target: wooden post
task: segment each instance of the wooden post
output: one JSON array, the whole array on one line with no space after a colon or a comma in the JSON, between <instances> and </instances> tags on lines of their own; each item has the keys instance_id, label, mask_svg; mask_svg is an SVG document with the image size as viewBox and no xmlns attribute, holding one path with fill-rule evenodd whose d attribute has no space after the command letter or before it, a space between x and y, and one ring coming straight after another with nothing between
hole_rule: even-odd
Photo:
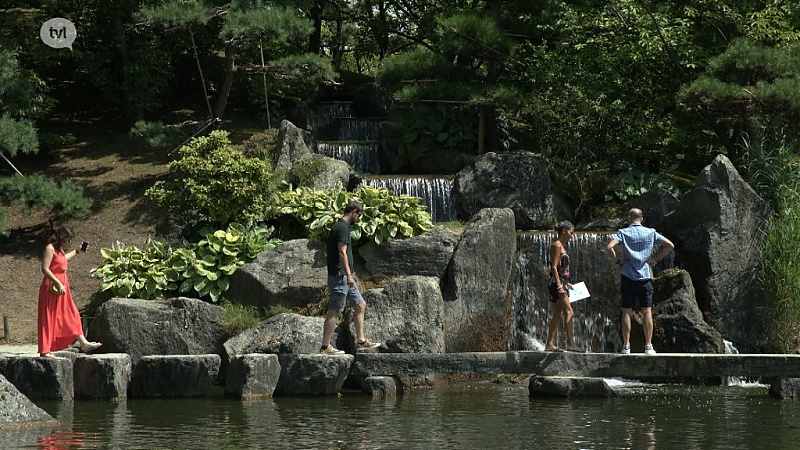
<instances>
[{"instance_id":1,"label":"wooden post","mask_svg":"<svg viewBox=\"0 0 800 450\"><path fill-rule=\"evenodd\" d=\"M481 104L479 107L479 119L478 142L478 154L484 154L484 148L485 122L483 106Z\"/></svg>"},{"instance_id":2,"label":"wooden post","mask_svg":"<svg viewBox=\"0 0 800 450\"><path fill-rule=\"evenodd\" d=\"M4 332L4 336L6 343L10 342L10 332L9 317L7 316L3 316Z\"/></svg>"}]
</instances>

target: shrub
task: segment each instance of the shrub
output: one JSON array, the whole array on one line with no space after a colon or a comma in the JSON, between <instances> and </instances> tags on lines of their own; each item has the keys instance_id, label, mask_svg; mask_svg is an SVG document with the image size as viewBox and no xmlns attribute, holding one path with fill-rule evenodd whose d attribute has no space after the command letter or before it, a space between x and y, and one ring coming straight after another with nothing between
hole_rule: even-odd
<instances>
[{"instance_id":1,"label":"shrub","mask_svg":"<svg viewBox=\"0 0 800 450\"><path fill-rule=\"evenodd\" d=\"M169 164L169 180L157 182L145 192L146 197L173 217L181 218L187 222L208 220L221 228L232 222L238 222L251 225L259 221L268 207L271 194L277 185L277 177L266 160L248 157L241 152L231 148L227 131L212 131L209 136L195 138L179 150L179 159Z\"/></svg>"},{"instance_id":2,"label":"shrub","mask_svg":"<svg viewBox=\"0 0 800 450\"><path fill-rule=\"evenodd\" d=\"M83 189L67 179L59 184L42 175L35 174L24 177L15 175L13 176L0 178L0 194L4 199L5 203L12 205L21 205L27 214L34 209L52 210L59 219L83 218L89 214L93 201L83 195Z\"/></svg>"}]
</instances>

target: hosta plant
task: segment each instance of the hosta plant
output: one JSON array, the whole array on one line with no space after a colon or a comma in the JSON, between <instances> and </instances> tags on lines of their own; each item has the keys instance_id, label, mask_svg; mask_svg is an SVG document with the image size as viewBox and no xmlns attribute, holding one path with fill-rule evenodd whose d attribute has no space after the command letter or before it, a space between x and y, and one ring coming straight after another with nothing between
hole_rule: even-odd
<instances>
[{"instance_id":1,"label":"hosta plant","mask_svg":"<svg viewBox=\"0 0 800 450\"><path fill-rule=\"evenodd\" d=\"M281 242L270 237L273 230L266 228L248 229L234 222L224 230L205 229L199 233L202 237L196 242L186 242L170 245L152 239L148 240L143 250L118 243L110 249L100 249L104 260L89 272L101 281L100 291L110 290L117 297L152 299L162 299L177 294L187 294L203 298L208 297L215 303L230 286L229 278L237 267L252 259L260 252L270 250Z\"/></svg>"},{"instance_id":2,"label":"hosta plant","mask_svg":"<svg viewBox=\"0 0 800 450\"><path fill-rule=\"evenodd\" d=\"M377 188L361 185L354 192L349 193L343 189L337 190L316 190L300 187L281 192L276 195L272 213L273 217L291 216L304 225L311 239L324 240L334 223L340 218L347 203L353 200L361 202L364 210L358 225L353 227L351 233L354 240L364 237L380 244L387 239L401 236L410 237L433 229L431 217L425 206L420 204L421 198L394 194L386 188Z\"/></svg>"}]
</instances>

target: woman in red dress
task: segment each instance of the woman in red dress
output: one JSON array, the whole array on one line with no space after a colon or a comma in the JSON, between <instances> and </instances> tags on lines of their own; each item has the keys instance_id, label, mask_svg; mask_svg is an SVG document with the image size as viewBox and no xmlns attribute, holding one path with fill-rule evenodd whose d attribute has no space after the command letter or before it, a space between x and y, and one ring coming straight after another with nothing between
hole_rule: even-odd
<instances>
[{"instance_id":1,"label":"woman in red dress","mask_svg":"<svg viewBox=\"0 0 800 450\"><path fill-rule=\"evenodd\" d=\"M64 246L69 244L76 234L69 226L60 226L51 237L45 249L41 269L44 276L40 287L38 301L38 350L41 357L55 357L51 352L65 349L78 340L81 351L86 352L100 347L101 343L88 341L83 334L81 319L72 297L67 275L68 261L80 252L80 247L70 252L65 252Z\"/></svg>"}]
</instances>

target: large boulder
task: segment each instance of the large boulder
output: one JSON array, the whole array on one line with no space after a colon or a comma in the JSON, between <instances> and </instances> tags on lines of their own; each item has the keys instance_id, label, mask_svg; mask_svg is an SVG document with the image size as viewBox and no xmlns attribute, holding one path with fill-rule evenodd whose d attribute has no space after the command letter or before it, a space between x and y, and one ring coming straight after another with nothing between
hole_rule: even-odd
<instances>
[{"instance_id":1,"label":"large boulder","mask_svg":"<svg viewBox=\"0 0 800 450\"><path fill-rule=\"evenodd\" d=\"M382 275L390 277L408 275L417 275L444 278L458 239L451 231L443 227L437 227L431 231L418 236L405 239L390 239L379 245L371 241L358 249L360 256L364 259L367 270L373 275Z\"/></svg>"},{"instance_id":2,"label":"large boulder","mask_svg":"<svg viewBox=\"0 0 800 450\"><path fill-rule=\"evenodd\" d=\"M703 320L702 314L697 305L694 290L689 273L678 269L663 273L654 280L654 305L653 310L654 324L653 345L658 352L673 353L724 353L724 345L722 335ZM644 350L643 333L637 323L632 333L631 340L632 351L639 352Z\"/></svg>"},{"instance_id":3,"label":"large boulder","mask_svg":"<svg viewBox=\"0 0 800 450\"><path fill-rule=\"evenodd\" d=\"M288 120L283 120L280 125L279 132L277 139L277 150L275 157L274 163L276 170L289 171L295 162L312 154L311 150L314 146L314 140L312 134L297 127Z\"/></svg>"},{"instance_id":4,"label":"large boulder","mask_svg":"<svg viewBox=\"0 0 800 450\"><path fill-rule=\"evenodd\" d=\"M278 305L288 307L305 306L324 297L327 285L327 266L325 244L307 239L298 239L285 242L269 251L260 253L253 261L238 267L232 276L228 295L240 303L266 307Z\"/></svg>"},{"instance_id":5,"label":"large boulder","mask_svg":"<svg viewBox=\"0 0 800 450\"><path fill-rule=\"evenodd\" d=\"M367 308L365 316L365 333L370 340L383 343L379 351L415 353L440 353L445 351L443 316L444 303L439 286L439 279L434 277L411 276L393 281L386 288L371 289L363 293ZM350 320L350 336L355 336L352 320Z\"/></svg>"},{"instance_id":6,"label":"large boulder","mask_svg":"<svg viewBox=\"0 0 800 450\"><path fill-rule=\"evenodd\" d=\"M303 158L295 162L295 168L304 166L315 167L313 177L310 181L301 179L293 175L293 171L289 173L288 181L294 185L302 185L316 190L333 189L347 187L350 179L350 169L347 162L326 156L317 154L313 154Z\"/></svg>"},{"instance_id":7,"label":"large boulder","mask_svg":"<svg viewBox=\"0 0 800 450\"><path fill-rule=\"evenodd\" d=\"M670 193L661 189L653 189L627 202L628 207L642 210L644 218L643 224L652 228L659 229L665 216L674 211L680 202L677 198Z\"/></svg>"},{"instance_id":8,"label":"large boulder","mask_svg":"<svg viewBox=\"0 0 800 450\"><path fill-rule=\"evenodd\" d=\"M513 212L516 226L520 229L552 229L556 223L554 200L546 160L542 156L528 152L515 152L499 153L489 152L475 159L472 164L459 172L455 180L454 191L456 209L460 217L465 219L471 217L483 208L510 208Z\"/></svg>"},{"instance_id":9,"label":"large boulder","mask_svg":"<svg viewBox=\"0 0 800 450\"><path fill-rule=\"evenodd\" d=\"M261 322L258 326L251 328L228 340L224 345L225 352L229 361L237 355L258 353L275 354L302 354L315 353L319 351L322 338L324 319L319 317L311 317L290 313L282 313L269 318ZM338 344L338 336L343 333L337 328L331 341Z\"/></svg>"},{"instance_id":10,"label":"large boulder","mask_svg":"<svg viewBox=\"0 0 800 450\"><path fill-rule=\"evenodd\" d=\"M4 377L0 374L0 432L5 432L10 429L51 426L56 426L58 421L36 405L24 395L11 383ZM6 445L11 444L7 440Z\"/></svg>"},{"instance_id":11,"label":"large boulder","mask_svg":"<svg viewBox=\"0 0 800 450\"><path fill-rule=\"evenodd\" d=\"M91 324L90 333L92 337L104 344L95 352L110 353L126 353L130 355L132 364L136 364L143 355L192 355L222 352L222 345L227 337L224 328L224 311L220 307L200 300L187 298L178 298L162 301L113 298L102 305Z\"/></svg>"},{"instance_id":12,"label":"large boulder","mask_svg":"<svg viewBox=\"0 0 800 450\"><path fill-rule=\"evenodd\" d=\"M468 224L455 250L448 274L444 298L444 323L446 347L447 352L506 350L512 296L513 278L517 247L513 213L509 208L481 210Z\"/></svg>"},{"instance_id":13,"label":"large boulder","mask_svg":"<svg viewBox=\"0 0 800 450\"><path fill-rule=\"evenodd\" d=\"M706 320L727 339L746 352L759 352L763 347L763 323L759 322L760 310L764 303L764 288L759 276L760 268L759 261L764 239L764 226L770 214L769 206L742 178L728 159L721 155L701 172L693 189L685 195L673 213L667 215L662 222L663 233L676 244L676 264L690 273L700 309Z\"/></svg>"}]
</instances>

